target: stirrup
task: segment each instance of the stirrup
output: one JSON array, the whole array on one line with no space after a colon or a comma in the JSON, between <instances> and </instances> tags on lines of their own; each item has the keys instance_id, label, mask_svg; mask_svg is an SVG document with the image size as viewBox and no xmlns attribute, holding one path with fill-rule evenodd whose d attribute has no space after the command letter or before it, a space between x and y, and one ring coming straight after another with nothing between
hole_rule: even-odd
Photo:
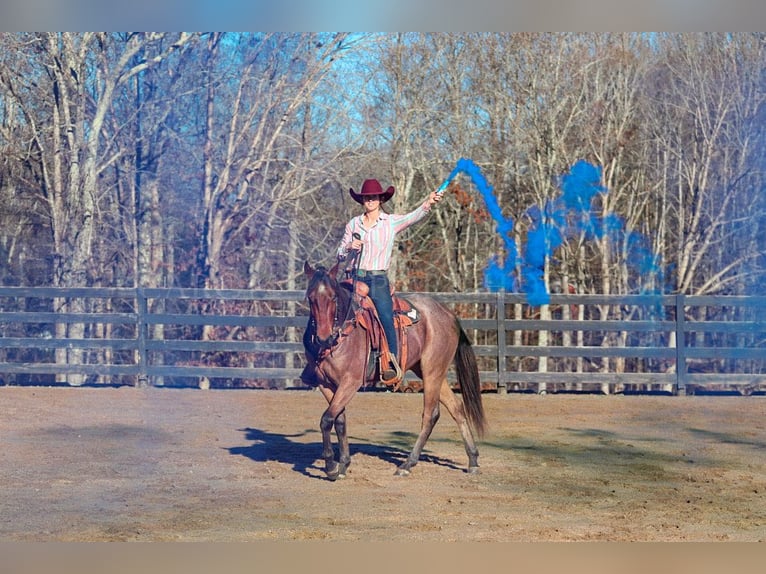
<instances>
[{"instance_id":1,"label":"stirrup","mask_svg":"<svg viewBox=\"0 0 766 574\"><path fill-rule=\"evenodd\" d=\"M389 363L384 369L381 364L381 370L380 379L383 384L390 385L401 381L403 376L402 370L398 363L395 355L389 353L387 358ZM383 355L381 355L381 363L383 360Z\"/></svg>"}]
</instances>

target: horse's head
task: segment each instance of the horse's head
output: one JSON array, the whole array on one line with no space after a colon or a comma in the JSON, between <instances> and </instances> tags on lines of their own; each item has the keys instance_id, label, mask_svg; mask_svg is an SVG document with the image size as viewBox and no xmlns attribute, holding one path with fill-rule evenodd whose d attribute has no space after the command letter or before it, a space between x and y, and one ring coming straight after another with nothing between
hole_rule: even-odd
<instances>
[{"instance_id":1,"label":"horse's head","mask_svg":"<svg viewBox=\"0 0 766 574\"><path fill-rule=\"evenodd\" d=\"M314 268L306 261L304 267L304 272L309 279L306 295L310 308L310 312L315 324L316 332L316 341L322 346L331 346L333 339L333 332L338 316L339 296L341 288L336 278L339 264L334 265L329 271L324 267L320 266Z\"/></svg>"}]
</instances>

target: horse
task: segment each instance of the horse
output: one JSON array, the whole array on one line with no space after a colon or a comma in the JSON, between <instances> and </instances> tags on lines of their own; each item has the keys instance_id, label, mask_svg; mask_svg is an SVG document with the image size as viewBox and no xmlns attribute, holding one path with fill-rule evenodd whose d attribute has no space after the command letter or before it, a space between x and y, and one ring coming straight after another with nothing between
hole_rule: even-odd
<instances>
[{"instance_id":1,"label":"horse","mask_svg":"<svg viewBox=\"0 0 766 574\"><path fill-rule=\"evenodd\" d=\"M304 337L309 370L313 370L314 382L329 404L319 420L323 446L324 472L330 480L343 478L351 462L346 423L346 407L356 393L368 380L368 343L366 330L357 319L358 297L353 289L337 279L339 262L328 270L322 266L312 267L307 260L304 264L304 272L308 279L306 295L310 309L309 321ZM421 453L440 416L440 404L445 407L459 428L468 458L468 473L479 473L478 451L474 438L474 431L480 439L485 434L486 422L482 401L479 373L475 354L470 341L456 315L436 299L425 295L411 294L406 298L419 313L419 320L406 328L402 347L407 346L406 363L401 365L402 374L410 370L423 381L423 407L420 432L411 451L405 461L399 465L394 474L407 477L420 458ZM447 371L453 363L463 400L458 399L447 381ZM338 447L338 457L336 461L331 433L334 426Z\"/></svg>"}]
</instances>

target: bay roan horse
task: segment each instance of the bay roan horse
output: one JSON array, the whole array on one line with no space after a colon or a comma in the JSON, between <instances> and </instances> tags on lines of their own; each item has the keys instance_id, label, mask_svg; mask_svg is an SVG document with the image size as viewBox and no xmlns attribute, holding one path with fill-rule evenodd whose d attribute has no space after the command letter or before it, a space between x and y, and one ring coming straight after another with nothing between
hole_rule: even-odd
<instances>
[{"instance_id":1,"label":"bay roan horse","mask_svg":"<svg viewBox=\"0 0 766 574\"><path fill-rule=\"evenodd\" d=\"M419 460L423 448L440 416L440 404L445 407L458 425L468 457L468 473L478 473L478 452L472 432L482 437L486 426L480 390L480 382L476 358L470 342L457 317L441 303L430 297L414 294L406 298L419 311L420 319L406 329L408 353L405 365L401 365L403 372L411 371L423 380L423 409L420 433L409 456L396 470L395 475L406 476ZM314 268L306 261L303 269L309 280L306 293L311 315L304 342L311 340L311 349L306 345L310 366L312 359L311 350L321 349L317 361L317 384L329 405L320 419L326 475L333 480L343 477L350 462L345 410L351 399L367 380L367 332L355 321L352 291L337 280L338 263L329 270L320 266ZM447 372L453 362L460 387L462 401L457 397L447 381ZM336 462L331 433L334 426L340 454Z\"/></svg>"}]
</instances>

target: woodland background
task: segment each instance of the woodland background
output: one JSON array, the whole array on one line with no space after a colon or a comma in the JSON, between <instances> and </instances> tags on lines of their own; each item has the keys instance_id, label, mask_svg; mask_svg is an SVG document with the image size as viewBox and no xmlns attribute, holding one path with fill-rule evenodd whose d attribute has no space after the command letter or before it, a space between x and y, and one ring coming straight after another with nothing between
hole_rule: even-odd
<instances>
[{"instance_id":1,"label":"woodland background","mask_svg":"<svg viewBox=\"0 0 766 574\"><path fill-rule=\"evenodd\" d=\"M624 242L573 236L545 262L545 281L553 292L563 283L582 293L632 293L638 285L627 242L631 233L646 238L663 268L662 292L693 294L756 294L766 272L766 131L766 35L748 33L429 34L143 33L2 33L0 43L0 284L8 286L112 286L303 289L302 262L331 264L346 220L361 210L347 193L371 176L397 188L390 209L399 213L413 208L442 183L459 158L471 158L485 174L506 217L514 220L514 240L523 247L533 211L561 194L557 181L579 159L602 167L605 192L594 198L594 212L619 215L628 231ZM402 234L391 274L401 291L481 291L488 261L503 254L504 245L477 189L461 178L427 220Z\"/></svg>"}]
</instances>

